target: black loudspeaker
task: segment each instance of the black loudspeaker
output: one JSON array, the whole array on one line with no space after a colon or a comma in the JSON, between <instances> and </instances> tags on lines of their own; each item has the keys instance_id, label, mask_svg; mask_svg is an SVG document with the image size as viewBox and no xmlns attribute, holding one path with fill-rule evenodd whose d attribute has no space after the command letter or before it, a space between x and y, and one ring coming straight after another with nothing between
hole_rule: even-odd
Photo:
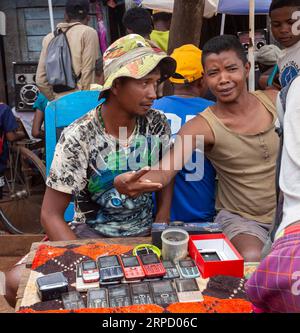
<instances>
[{"instance_id":1,"label":"black loudspeaker","mask_svg":"<svg viewBox=\"0 0 300 333\"><path fill-rule=\"evenodd\" d=\"M268 33L266 29L262 29L264 30L259 30L255 31L255 43L254 47L255 51L257 51L263 46L268 44ZM250 42L249 37L249 33L248 31L246 32L238 32L238 37L243 46L246 52L247 50L248 52Z\"/></svg>"},{"instance_id":2,"label":"black loudspeaker","mask_svg":"<svg viewBox=\"0 0 300 333\"><path fill-rule=\"evenodd\" d=\"M19 62L17 63L13 63L14 74L15 96L15 105L16 111L20 112L33 111L33 105L38 95L39 90L36 85L36 80L37 62Z\"/></svg>"}]
</instances>

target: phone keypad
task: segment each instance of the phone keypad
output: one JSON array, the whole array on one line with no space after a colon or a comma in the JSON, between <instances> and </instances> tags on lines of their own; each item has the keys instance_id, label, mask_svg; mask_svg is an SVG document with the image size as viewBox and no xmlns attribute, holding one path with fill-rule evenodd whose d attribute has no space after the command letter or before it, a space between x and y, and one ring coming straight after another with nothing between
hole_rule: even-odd
<instances>
[{"instance_id":1,"label":"phone keypad","mask_svg":"<svg viewBox=\"0 0 300 333\"><path fill-rule=\"evenodd\" d=\"M136 267L132 268L126 268L126 272L127 278L134 279L134 278L139 279L144 276L144 273L141 267Z\"/></svg>"},{"instance_id":2,"label":"phone keypad","mask_svg":"<svg viewBox=\"0 0 300 333\"><path fill-rule=\"evenodd\" d=\"M162 306L167 305L172 303L176 303L178 302L178 298L176 294L177 293L165 293L167 294L156 295L154 296L155 302L157 305L161 305Z\"/></svg>"},{"instance_id":3,"label":"phone keypad","mask_svg":"<svg viewBox=\"0 0 300 333\"><path fill-rule=\"evenodd\" d=\"M118 307L127 306L131 305L131 302L129 297L120 297L118 298L111 298L110 301L110 307Z\"/></svg>"},{"instance_id":4,"label":"phone keypad","mask_svg":"<svg viewBox=\"0 0 300 333\"><path fill-rule=\"evenodd\" d=\"M121 279L124 275L121 267L109 267L111 268L106 268L100 269L100 281L112 281Z\"/></svg>"},{"instance_id":5,"label":"phone keypad","mask_svg":"<svg viewBox=\"0 0 300 333\"><path fill-rule=\"evenodd\" d=\"M185 268L181 267L181 269L182 275L187 278L193 278L198 277L200 276L198 268L195 266L193 267L187 267L189 268L183 267Z\"/></svg>"},{"instance_id":6,"label":"phone keypad","mask_svg":"<svg viewBox=\"0 0 300 333\"><path fill-rule=\"evenodd\" d=\"M88 305L89 308L105 308L109 306L107 301L103 299L94 299L96 300L91 300Z\"/></svg>"},{"instance_id":7,"label":"phone keypad","mask_svg":"<svg viewBox=\"0 0 300 333\"><path fill-rule=\"evenodd\" d=\"M157 274L162 276L165 274L160 274L162 272L162 268L165 268L161 265L163 264L153 264L145 266L145 270L147 275L156 275L158 272L159 274Z\"/></svg>"},{"instance_id":8,"label":"phone keypad","mask_svg":"<svg viewBox=\"0 0 300 333\"><path fill-rule=\"evenodd\" d=\"M132 297L133 304L142 304L140 305L149 304L153 304L153 301L151 295L147 294L139 294L141 295L136 295Z\"/></svg>"},{"instance_id":9,"label":"phone keypad","mask_svg":"<svg viewBox=\"0 0 300 333\"><path fill-rule=\"evenodd\" d=\"M180 276L177 269L175 268L166 268L166 272L167 272L165 276L162 278L167 279L175 279L180 277Z\"/></svg>"}]
</instances>

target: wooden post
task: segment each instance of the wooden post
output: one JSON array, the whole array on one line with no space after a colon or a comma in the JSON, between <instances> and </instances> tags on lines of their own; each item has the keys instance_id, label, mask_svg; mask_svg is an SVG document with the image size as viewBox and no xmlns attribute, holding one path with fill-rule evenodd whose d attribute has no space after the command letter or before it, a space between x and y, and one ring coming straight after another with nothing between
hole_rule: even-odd
<instances>
[{"instance_id":1,"label":"wooden post","mask_svg":"<svg viewBox=\"0 0 300 333\"><path fill-rule=\"evenodd\" d=\"M168 54L171 54L174 49L181 46L185 44L193 44L198 47L200 43L201 30L202 26L204 9L205 0L174 0L174 6L173 13L169 39Z\"/></svg>"},{"instance_id":2,"label":"wooden post","mask_svg":"<svg viewBox=\"0 0 300 333\"><path fill-rule=\"evenodd\" d=\"M249 91L253 92L255 89L255 59L254 55L255 37L255 2L254 0L250 0L249 3L249 36L250 42L248 52L248 59L251 65L251 69L249 75Z\"/></svg>"},{"instance_id":3,"label":"wooden post","mask_svg":"<svg viewBox=\"0 0 300 333\"><path fill-rule=\"evenodd\" d=\"M174 0L174 5L171 25L169 37L168 54L171 54L175 48L177 48L185 44L193 44L199 48L203 17L205 0ZM164 96L173 95L173 89L171 84L168 80L164 83L163 94Z\"/></svg>"}]
</instances>

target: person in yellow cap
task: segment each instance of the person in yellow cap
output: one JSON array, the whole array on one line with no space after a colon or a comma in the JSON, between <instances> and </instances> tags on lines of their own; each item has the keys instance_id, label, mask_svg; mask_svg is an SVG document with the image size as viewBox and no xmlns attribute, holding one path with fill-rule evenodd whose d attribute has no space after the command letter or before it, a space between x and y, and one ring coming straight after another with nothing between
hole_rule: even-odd
<instances>
[{"instance_id":1,"label":"person in yellow cap","mask_svg":"<svg viewBox=\"0 0 300 333\"><path fill-rule=\"evenodd\" d=\"M174 95L164 97L155 101L153 107L164 112L170 122L172 135L176 135L179 130L185 123L214 103L202 97L206 95L207 87L203 79L203 69L201 60L202 52L199 48L191 44L187 44L175 49L171 56L177 62L176 71L170 79L174 89ZM171 221L198 222L212 222L215 214L215 170L207 158L204 163L195 175L200 179L194 181L186 181L186 176L195 173L195 165L191 162L186 165L176 176L173 194L173 200L170 196L164 200L166 208L166 202L168 201L169 217ZM203 160L203 154L195 151L192 161ZM162 220L167 218L165 216L157 216L157 220Z\"/></svg>"}]
</instances>

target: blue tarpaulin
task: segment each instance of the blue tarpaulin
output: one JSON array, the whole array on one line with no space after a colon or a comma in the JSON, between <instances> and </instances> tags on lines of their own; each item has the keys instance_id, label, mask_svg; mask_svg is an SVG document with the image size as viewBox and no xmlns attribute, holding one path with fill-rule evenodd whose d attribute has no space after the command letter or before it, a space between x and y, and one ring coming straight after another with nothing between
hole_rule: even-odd
<instances>
[{"instance_id":1,"label":"blue tarpaulin","mask_svg":"<svg viewBox=\"0 0 300 333\"><path fill-rule=\"evenodd\" d=\"M249 15L249 0L220 0L219 3L218 8L218 12L221 13L235 15ZM255 0L255 14L268 14L270 5L271 4L271 0Z\"/></svg>"}]
</instances>

